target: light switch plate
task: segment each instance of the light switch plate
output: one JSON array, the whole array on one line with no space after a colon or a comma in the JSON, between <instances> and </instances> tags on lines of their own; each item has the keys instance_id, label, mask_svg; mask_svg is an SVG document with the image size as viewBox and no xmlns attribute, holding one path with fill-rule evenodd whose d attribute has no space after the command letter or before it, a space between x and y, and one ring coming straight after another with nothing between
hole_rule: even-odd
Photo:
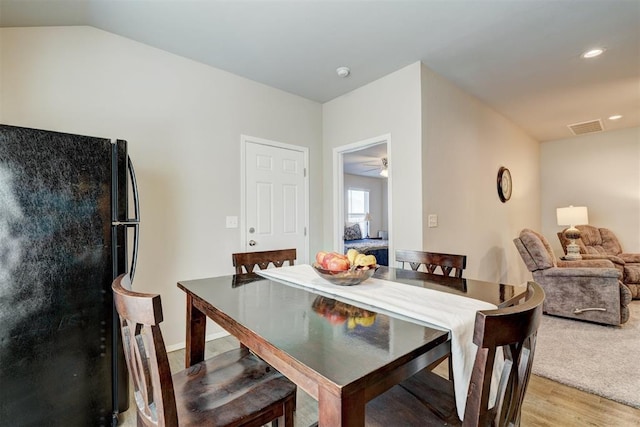
<instances>
[{"instance_id":1,"label":"light switch plate","mask_svg":"<svg viewBox=\"0 0 640 427\"><path fill-rule=\"evenodd\" d=\"M438 216L435 214L429 214L428 217L428 227L430 228L439 226L438 225Z\"/></svg>"},{"instance_id":2,"label":"light switch plate","mask_svg":"<svg viewBox=\"0 0 640 427\"><path fill-rule=\"evenodd\" d=\"M236 216L227 216L226 219L226 228L238 228L238 217Z\"/></svg>"}]
</instances>

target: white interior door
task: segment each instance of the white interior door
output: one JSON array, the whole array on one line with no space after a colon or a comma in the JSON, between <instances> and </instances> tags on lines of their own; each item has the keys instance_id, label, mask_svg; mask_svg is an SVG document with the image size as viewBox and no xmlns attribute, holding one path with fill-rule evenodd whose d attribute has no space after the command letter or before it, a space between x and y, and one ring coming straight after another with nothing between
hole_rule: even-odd
<instances>
[{"instance_id":1,"label":"white interior door","mask_svg":"<svg viewBox=\"0 0 640 427\"><path fill-rule=\"evenodd\" d=\"M307 179L306 175L307 153L306 148L286 145L254 138L244 137L244 151L245 183L243 237L245 251L259 251L279 249L297 248L297 263L308 263L307 249L308 245L307 230L308 214Z\"/></svg>"}]
</instances>

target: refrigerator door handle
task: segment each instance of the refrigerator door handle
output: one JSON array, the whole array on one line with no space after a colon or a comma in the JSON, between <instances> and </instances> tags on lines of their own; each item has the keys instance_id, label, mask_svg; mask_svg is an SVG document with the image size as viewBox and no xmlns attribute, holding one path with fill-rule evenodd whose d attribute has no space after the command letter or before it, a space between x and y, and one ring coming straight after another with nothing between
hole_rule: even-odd
<instances>
[{"instance_id":1,"label":"refrigerator door handle","mask_svg":"<svg viewBox=\"0 0 640 427\"><path fill-rule=\"evenodd\" d=\"M133 244L131 264L129 271L129 274L132 282L135 274L136 267L137 263L138 253L139 231L139 223L137 222L134 224L128 225L128 227L133 227Z\"/></svg>"},{"instance_id":2,"label":"refrigerator door handle","mask_svg":"<svg viewBox=\"0 0 640 427\"><path fill-rule=\"evenodd\" d=\"M134 207L134 217L121 221L117 220L117 214L114 213L114 219L111 223L112 227L122 226L128 228L133 228L133 248L130 268L126 270L129 274L132 281L135 274L135 270L137 265L139 241L139 223L140 219L139 200L139 196L135 174L131 158L127 156L127 169L129 173L132 192L132 196ZM117 203L113 203L114 207Z\"/></svg>"},{"instance_id":3,"label":"refrigerator door handle","mask_svg":"<svg viewBox=\"0 0 640 427\"><path fill-rule=\"evenodd\" d=\"M132 161L130 157L128 157L127 168L129 172L131 182L132 190L132 194L134 205L134 218L129 221L135 221L140 222L139 196L137 182L136 180L134 167Z\"/></svg>"},{"instance_id":4,"label":"refrigerator door handle","mask_svg":"<svg viewBox=\"0 0 640 427\"><path fill-rule=\"evenodd\" d=\"M139 225L140 219L139 200L139 196L134 167L131 158L128 156L127 168L129 172L131 182L133 203L134 203L134 218L128 219L124 225L133 228L133 244L131 264L130 269L129 269L131 281L133 281L137 264L139 240Z\"/></svg>"}]
</instances>

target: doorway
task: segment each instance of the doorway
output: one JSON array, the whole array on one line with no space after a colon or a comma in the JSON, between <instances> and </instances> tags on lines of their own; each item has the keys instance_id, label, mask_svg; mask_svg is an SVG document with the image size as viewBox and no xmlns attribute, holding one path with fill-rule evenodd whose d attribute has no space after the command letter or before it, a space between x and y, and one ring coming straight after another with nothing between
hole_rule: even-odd
<instances>
[{"instance_id":1,"label":"doorway","mask_svg":"<svg viewBox=\"0 0 640 427\"><path fill-rule=\"evenodd\" d=\"M298 263L308 263L308 214L309 210L308 185L308 148L242 135L241 140L242 159L241 230L241 246L243 251L248 252L292 248L296 248Z\"/></svg>"},{"instance_id":2,"label":"doorway","mask_svg":"<svg viewBox=\"0 0 640 427\"><path fill-rule=\"evenodd\" d=\"M360 222L363 238L367 235L374 239L384 237L388 242L389 262L392 262L392 220L391 201L392 197L391 186L392 179L390 158L391 150L391 140L390 135L382 135L377 137L334 148L333 172L335 177L334 181L333 244L337 251L344 252L345 244L344 238L345 226L355 222ZM360 190L367 191L371 197L367 204L369 211L364 213L369 214L363 224L358 220L358 213L349 212L349 188L357 194Z\"/></svg>"}]
</instances>

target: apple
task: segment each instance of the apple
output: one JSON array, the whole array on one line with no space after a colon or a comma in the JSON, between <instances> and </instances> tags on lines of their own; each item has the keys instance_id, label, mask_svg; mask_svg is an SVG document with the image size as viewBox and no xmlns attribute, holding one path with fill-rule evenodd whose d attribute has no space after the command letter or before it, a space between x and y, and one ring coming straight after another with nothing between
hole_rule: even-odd
<instances>
[{"instance_id":1,"label":"apple","mask_svg":"<svg viewBox=\"0 0 640 427\"><path fill-rule=\"evenodd\" d=\"M344 323L347 321L347 317L337 313L330 313L324 317L333 325L339 325Z\"/></svg>"},{"instance_id":2,"label":"apple","mask_svg":"<svg viewBox=\"0 0 640 427\"><path fill-rule=\"evenodd\" d=\"M318 264L322 266L324 262L324 258L328 255L328 252L324 251L319 251L316 255L316 260Z\"/></svg>"},{"instance_id":3,"label":"apple","mask_svg":"<svg viewBox=\"0 0 640 427\"><path fill-rule=\"evenodd\" d=\"M342 271L350 269L350 264L348 258L344 257L334 256L329 259L326 264L326 269L333 271Z\"/></svg>"},{"instance_id":4,"label":"apple","mask_svg":"<svg viewBox=\"0 0 640 427\"><path fill-rule=\"evenodd\" d=\"M347 256L336 252L331 252L321 251L316 254L316 262L323 268L327 270L338 271L348 270L350 266L349 260Z\"/></svg>"},{"instance_id":5,"label":"apple","mask_svg":"<svg viewBox=\"0 0 640 427\"><path fill-rule=\"evenodd\" d=\"M336 252L329 252L323 259L323 260L322 264L323 268L331 270L331 268L329 268L329 263L333 261L332 260L336 259L340 259L345 260L348 262L348 258L344 255Z\"/></svg>"},{"instance_id":6,"label":"apple","mask_svg":"<svg viewBox=\"0 0 640 427\"><path fill-rule=\"evenodd\" d=\"M327 252L329 253L325 253L324 257L322 259L321 266L325 269L329 269L328 266L329 261L334 258L338 254L334 252Z\"/></svg>"}]
</instances>

